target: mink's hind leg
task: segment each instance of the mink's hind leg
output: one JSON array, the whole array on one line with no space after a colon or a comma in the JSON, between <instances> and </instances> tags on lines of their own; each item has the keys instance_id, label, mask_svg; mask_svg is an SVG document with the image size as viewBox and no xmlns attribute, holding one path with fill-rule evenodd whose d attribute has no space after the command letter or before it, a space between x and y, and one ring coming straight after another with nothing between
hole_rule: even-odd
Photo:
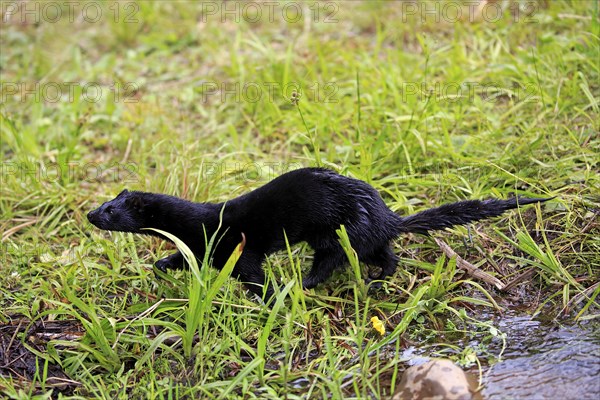
<instances>
[{"instance_id":1,"label":"mink's hind leg","mask_svg":"<svg viewBox=\"0 0 600 400\"><path fill-rule=\"evenodd\" d=\"M379 248L374 252L364 257L360 255L359 256L360 261L370 265L376 266L381 268L381 273L374 279L383 279L388 276L392 275L395 271L400 258L392 251L390 247L386 245Z\"/></svg>"},{"instance_id":2,"label":"mink's hind leg","mask_svg":"<svg viewBox=\"0 0 600 400\"><path fill-rule=\"evenodd\" d=\"M177 251L178 252L174 253L167 257L157 260L154 265L161 271L166 273L168 269L181 269L187 267L187 263L184 258L181 252Z\"/></svg>"},{"instance_id":3,"label":"mink's hind leg","mask_svg":"<svg viewBox=\"0 0 600 400\"><path fill-rule=\"evenodd\" d=\"M246 249L245 249L236 264L232 272L233 275L238 277L239 280L244 283L247 288L261 298L263 298L263 291L265 292L264 299L266 304L274 293L273 289L270 285L265 288L265 276L262 264L264 257Z\"/></svg>"},{"instance_id":4,"label":"mink's hind leg","mask_svg":"<svg viewBox=\"0 0 600 400\"><path fill-rule=\"evenodd\" d=\"M332 274L335 268L340 267L346 264L346 256L341 247L338 248L316 249L312 267L308 275L303 280L303 287L306 289L314 288L319 284L327 280Z\"/></svg>"}]
</instances>

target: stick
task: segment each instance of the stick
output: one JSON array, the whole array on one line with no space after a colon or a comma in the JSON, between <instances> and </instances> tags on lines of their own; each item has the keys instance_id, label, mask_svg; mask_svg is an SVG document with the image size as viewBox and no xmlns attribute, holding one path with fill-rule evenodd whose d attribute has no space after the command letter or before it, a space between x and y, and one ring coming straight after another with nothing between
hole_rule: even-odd
<instances>
[{"instance_id":1,"label":"stick","mask_svg":"<svg viewBox=\"0 0 600 400\"><path fill-rule=\"evenodd\" d=\"M448 245L444 242L438 238L434 238L437 244L447 257L456 257L456 265L460 268L466 271L471 276L482 280L488 283L495 285L500 290L504 289L505 284L495 277L481 270L477 267L463 259Z\"/></svg>"}]
</instances>

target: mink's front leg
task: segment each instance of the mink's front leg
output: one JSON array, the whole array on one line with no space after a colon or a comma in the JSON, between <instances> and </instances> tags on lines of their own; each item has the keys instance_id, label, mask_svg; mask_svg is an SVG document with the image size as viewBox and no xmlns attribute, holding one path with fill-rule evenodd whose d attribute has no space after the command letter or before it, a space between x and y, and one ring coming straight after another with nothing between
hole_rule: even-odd
<instances>
[{"instance_id":1,"label":"mink's front leg","mask_svg":"<svg viewBox=\"0 0 600 400\"><path fill-rule=\"evenodd\" d=\"M154 266L161 271L166 273L168 269L180 269L188 267L187 263L184 258L181 252L177 250L177 252L169 256L159 260L155 262Z\"/></svg>"},{"instance_id":2,"label":"mink's front leg","mask_svg":"<svg viewBox=\"0 0 600 400\"><path fill-rule=\"evenodd\" d=\"M265 279L265 274L262 266L265 256L250 249L244 249L244 251L238 260L232 272L232 275L237 276L239 280L243 282L250 291L254 293L260 298L264 298L264 302L268 304L274 295L274 291L271 285L266 286Z\"/></svg>"}]
</instances>

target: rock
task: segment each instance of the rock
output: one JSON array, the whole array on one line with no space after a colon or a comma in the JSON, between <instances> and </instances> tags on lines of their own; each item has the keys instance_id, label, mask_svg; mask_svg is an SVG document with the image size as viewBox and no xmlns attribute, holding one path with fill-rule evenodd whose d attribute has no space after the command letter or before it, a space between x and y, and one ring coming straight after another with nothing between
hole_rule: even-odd
<instances>
[{"instance_id":1,"label":"rock","mask_svg":"<svg viewBox=\"0 0 600 400\"><path fill-rule=\"evenodd\" d=\"M391 400L474 400L473 392L470 387L467 377L463 371L450 360L442 359L435 359L420 365L411 367L406 370L399 385L398 389Z\"/></svg>"}]
</instances>

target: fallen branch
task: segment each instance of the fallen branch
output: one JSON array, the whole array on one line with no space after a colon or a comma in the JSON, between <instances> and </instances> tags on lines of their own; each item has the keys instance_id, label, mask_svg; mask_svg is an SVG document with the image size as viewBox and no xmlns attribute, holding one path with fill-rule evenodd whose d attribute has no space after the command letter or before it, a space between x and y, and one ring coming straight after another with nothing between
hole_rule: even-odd
<instances>
[{"instance_id":1,"label":"fallen branch","mask_svg":"<svg viewBox=\"0 0 600 400\"><path fill-rule=\"evenodd\" d=\"M463 259L448 245L444 242L438 238L434 238L437 244L447 257L451 258L456 257L456 266L466 271L470 275L475 278L482 280L495 286L502 291L506 285L501 281L497 278L483 271L477 267Z\"/></svg>"}]
</instances>

